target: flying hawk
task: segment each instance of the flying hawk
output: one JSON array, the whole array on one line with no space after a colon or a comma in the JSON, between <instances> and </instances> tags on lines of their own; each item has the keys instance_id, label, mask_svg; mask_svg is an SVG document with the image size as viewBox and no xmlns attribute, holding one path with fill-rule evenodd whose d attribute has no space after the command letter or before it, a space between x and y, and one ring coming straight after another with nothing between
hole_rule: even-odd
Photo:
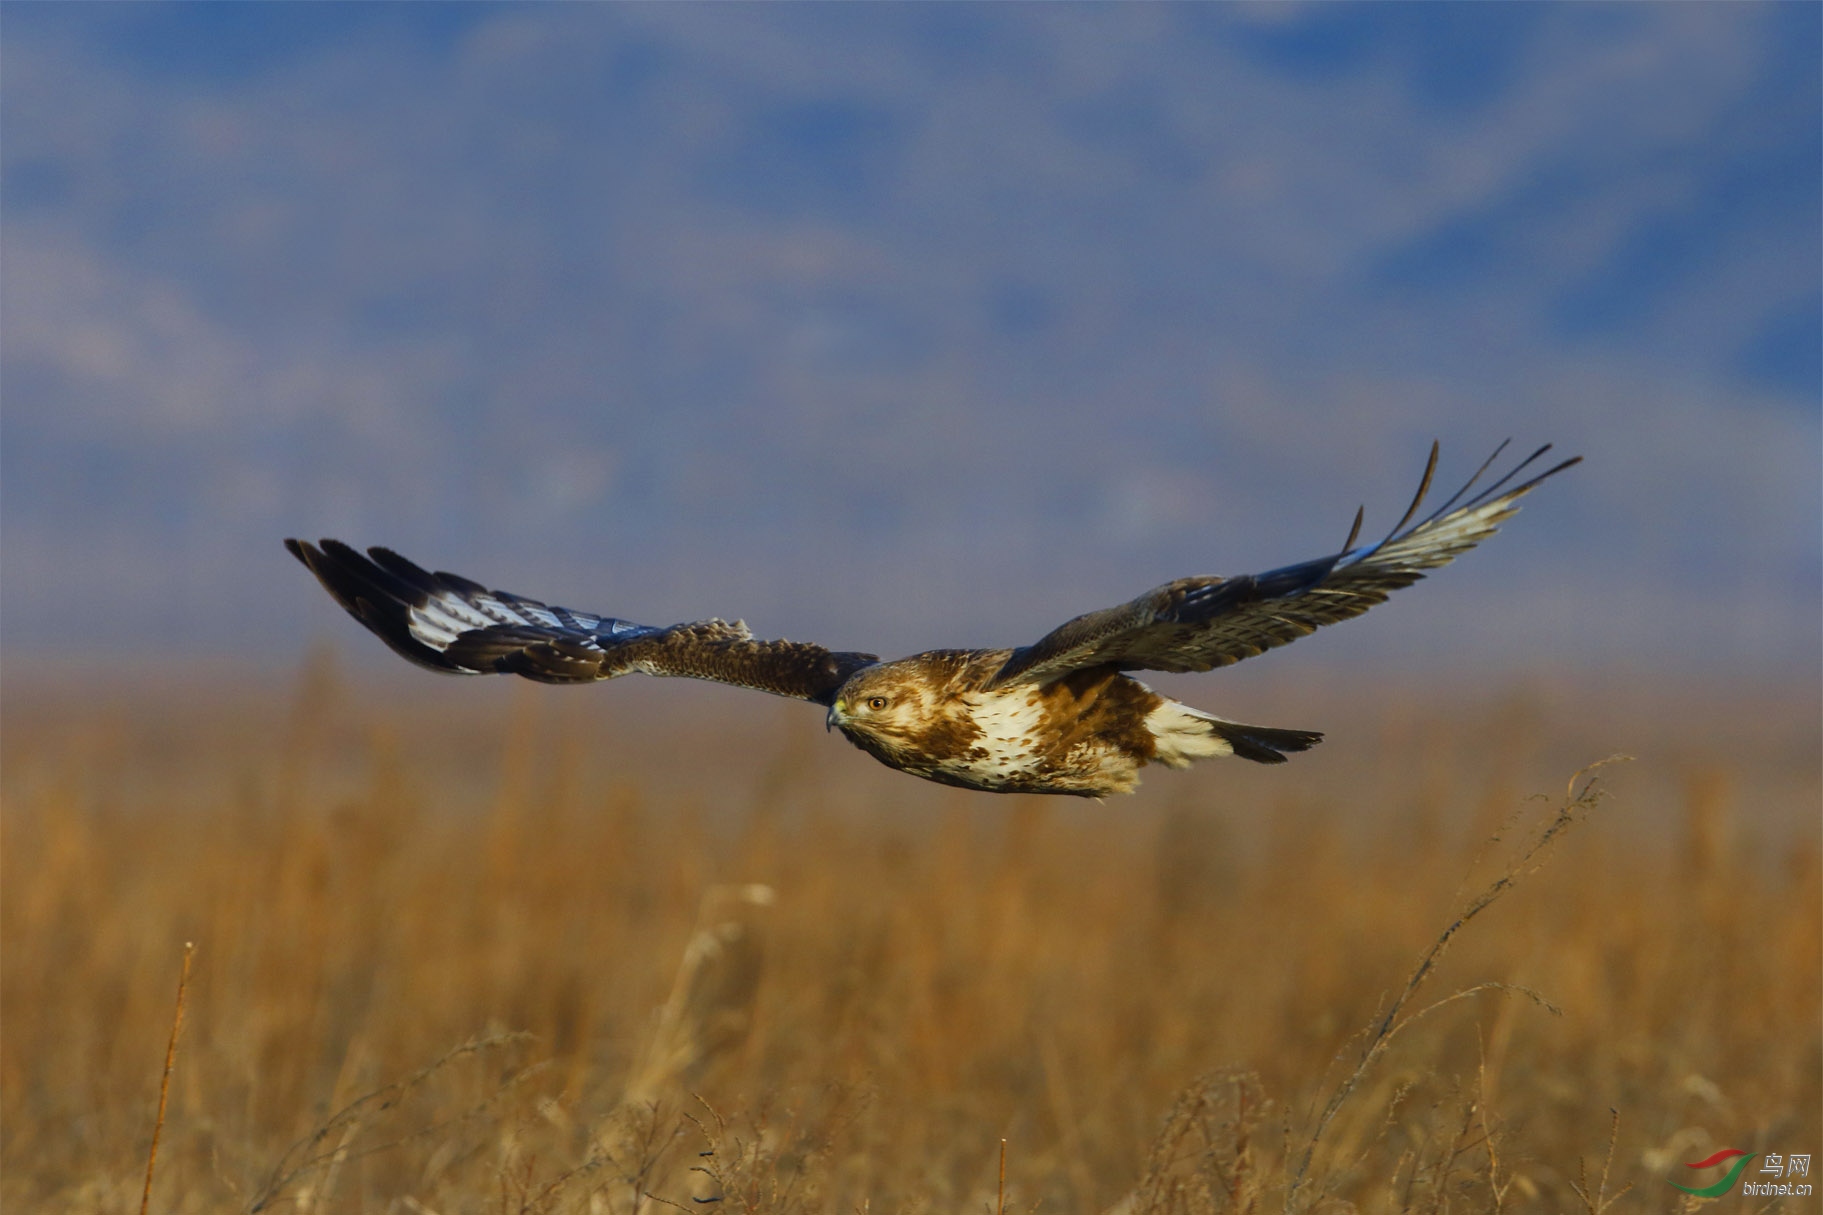
<instances>
[{"instance_id":1,"label":"flying hawk","mask_svg":"<svg viewBox=\"0 0 1823 1215\"><path fill-rule=\"evenodd\" d=\"M715 619L657 627L557 607L420 567L384 547L362 553L338 541L284 543L344 608L404 658L433 670L456 674L512 673L547 683L588 683L629 673L706 679L825 705L827 725L888 766L940 783L991 792L1049 793L1096 797L1131 791L1147 762L1180 769L1201 758L1228 755L1274 765L1320 741L1320 733L1240 724L1165 698L1125 671L1203 672L1249 658L1369 609L1489 537L1529 490L1581 459L1571 458L1504 489L1551 448L1544 446L1473 497L1469 493L1505 448L1503 443L1461 490L1432 514L1413 524L1432 481L1439 453L1435 443L1417 493L1400 523L1379 543L1356 549L1363 514L1359 513L1341 552L1256 575L1179 578L1122 605L1079 616L1019 649L935 650L884 663L874 654L832 651L813 644L754 639L744 623Z\"/></svg>"}]
</instances>

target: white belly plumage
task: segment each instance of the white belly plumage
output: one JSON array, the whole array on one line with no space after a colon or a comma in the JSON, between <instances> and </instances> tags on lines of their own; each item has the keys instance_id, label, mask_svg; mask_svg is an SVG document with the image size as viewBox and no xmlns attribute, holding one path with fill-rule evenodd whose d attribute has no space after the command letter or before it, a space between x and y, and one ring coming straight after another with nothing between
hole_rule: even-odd
<instances>
[{"instance_id":1,"label":"white belly plumage","mask_svg":"<svg viewBox=\"0 0 1823 1215\"><path fill-rule=\"evenodd\" d=\"M943 767L951 772L993 782L1012 780L1036 775L1045 755L1044 741L1048 733L1042 706L1022 688L1012 694L984 694L965 696L961 701L970 721L981 733L967 752L946 761Z\"/></svg>"}]
</instances>

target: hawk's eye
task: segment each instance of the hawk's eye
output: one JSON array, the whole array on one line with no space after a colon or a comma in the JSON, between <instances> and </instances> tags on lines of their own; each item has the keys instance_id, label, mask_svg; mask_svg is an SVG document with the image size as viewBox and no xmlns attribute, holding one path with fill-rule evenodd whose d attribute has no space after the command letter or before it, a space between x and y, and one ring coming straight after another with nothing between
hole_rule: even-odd
<instances>
[{"instance_id":1,"label":"hawk's eye","mask_svg":"<svg viewBox=\"0 0 1823 1215\"><path fill-rule=\"evenodd\" d=\"M882 710L886 708L888 704L888 699L883 696L873 696L866 702L869 708L876 711Z\"/></svg>"}]
</instances>

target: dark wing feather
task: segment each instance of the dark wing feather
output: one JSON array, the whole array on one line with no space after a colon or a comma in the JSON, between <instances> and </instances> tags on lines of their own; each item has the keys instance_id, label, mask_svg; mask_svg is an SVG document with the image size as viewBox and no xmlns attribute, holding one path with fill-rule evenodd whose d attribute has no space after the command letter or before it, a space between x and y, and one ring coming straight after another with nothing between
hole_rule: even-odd
<instances>
[{"instance_id":1,"label":"dark wing feather","mask_svg":"<svg viewBox=\"0 0 1823 1215\"><path fill-rule=\"evenodd\" d=\"M1467 494L1504 448L1504 443L1459 492L1422 521L1412 524L1434 475L1438 449L1434 443L1421 486L1404 518L1381 543L1354 550L1360 515L1341 553L1257 575L1190 577L1165 584L1125 604L1074 618L1029 647L1017 649L989 683L990 688L1017 682L1046 684L1082 668L1110 665L1120 670L1204 671L1231 664L1306 636L1324 625L1355 617L1486 539L1517 509L1517 500L1548 477L1579 462L1581 457L1566 460L1507 490L1502 488L1549 450L1546 445L1473 498Z\"/></svg>"},{"instance_id":2,"label":"dark wing feather","mask_svg":"<svg viewBox=\"0 0 1823 1215\"><path fill-rule=\"evenodd\" d=\"M852 673L879 660L872 654L831 651L813 644L755 640L744 625L715 619L660 628L566 609L486 587L456 575L425 570L388 549L372 547L366 555L341 542L327 539L316 545L287 538L285 547L313 573L339 604L401 656L428 669L455 674L510 673L549 683L593 682L631 673L699 678L826 704Z\"/></svg>"}]
</instances>

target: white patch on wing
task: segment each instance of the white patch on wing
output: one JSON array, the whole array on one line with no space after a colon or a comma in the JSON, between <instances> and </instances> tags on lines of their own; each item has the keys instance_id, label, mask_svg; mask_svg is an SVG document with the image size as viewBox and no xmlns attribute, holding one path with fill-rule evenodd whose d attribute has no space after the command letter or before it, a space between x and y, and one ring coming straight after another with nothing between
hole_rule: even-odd
<instances>
[{"instance_id":1,"label":"white patch on wing","mask_svg":"<svg viewBox=\"0 0 1823 1215\"><path fill-rule=\"evenodd\" d=\"M531 605L505 603L491 595L460 596L446 592L429 596L424 603L410 608L409 625L413 637L433 649L445 650L463 633L502 624L533 624L555 629L563 629L561 621L547 609L534 611Z\"/></svg>"},{"instance_id":2,"label":"white patch on wing","mask_svg":"<svg viewBox=\"0 0 1823 1215\"><path fill-rule=\"evenodd\" d=\"M412 635L419 641L438 650L445 649L461 634L476 628L486 627L490 623L471 610L464 610L466 605L445 597L436 597L421 606L412 607L409 614L409 624Z\"/></svg>"},{"instance_id":3,"label":"white patch on wing","mask_svg":"<svg viewBox=\"0 0 1823 1215\"><path fill-rule=\"evenodd\" d=\"M408 622L411 635L423 644L442 653L464 633L501 625L531 626L601 649L602 633L611 639L641 636L663 631L655 628L545 604L508 595L484 593L464 594L447 591L429 595L423 603L409 607Z\"/></svg>"},{"instance_id":4,"label":"white patch on wing","mask_svg":"<svg viewBox=\"0 0 1823 1215\"><path fill-rule=\"evenodd\" d=\"M1503 495L1474 508L1455 512L1426 527L1417 528L1407 536L1391 542L1362 560L1365 566L1395 569L1432 569L1448 564L1455 558L1493 535L1501 522L1518 512L1516 500L1509 495Z\"/></svg>"},{"instance_id":5,"label":"white patch on wing","mask_svg":"<svg viewBox=\"0 0 1823 1215\"><path fill-rule=\"evenodd\" d=\"M562 622L556 614L547 608L527 603L515 604L522 615L548 627L557 628L564 627Z\"/></svg>"},{"instance_id":6,"label":"white patch on wing","mask_svg":"<svg viewBox=\"0 0 1823 1215\"><path fill-rule=\"evenodd\" d=\"M527 623L527 616L490 595L477 595L466 601L487 617L492 624L520 624Z\"/></svg>"},{"instance_id":7,"label":"white patch on wing","mask_svg":"<svg viewBox=\"0 0 1823 1215\"><path fill-rule=\"evenodd\" d=\"M440 651L446 650L455 640L459 634L445 629L413 612L410 622L410 630L413 637L428 647Z\"/></svg>"}]
</instances>

